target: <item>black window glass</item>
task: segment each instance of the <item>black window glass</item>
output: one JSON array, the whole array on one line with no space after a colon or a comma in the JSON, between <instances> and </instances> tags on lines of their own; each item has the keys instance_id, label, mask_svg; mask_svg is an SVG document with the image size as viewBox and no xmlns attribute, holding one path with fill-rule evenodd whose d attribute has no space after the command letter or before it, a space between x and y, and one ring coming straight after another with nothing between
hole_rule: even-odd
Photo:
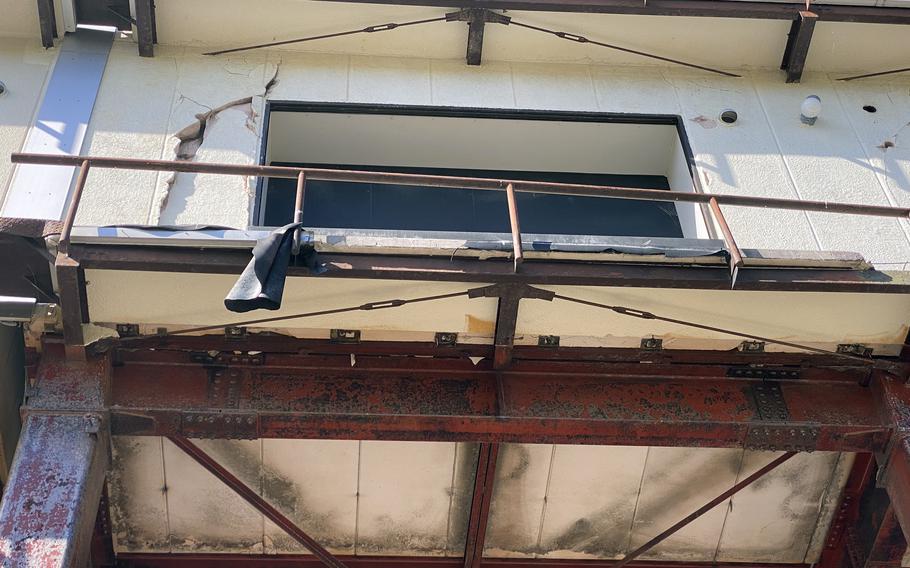
<instances>
[{"instance_id":1,"label":"black window glass","mask_svg":"<svg viewBox=\"0 0 910 568\"><path fill-rule=\"evenodd\" d=\"M507 233L510 231L505 192L326 181L307 181L304 207L304 223L307 228L339 228ZM522 233L612 236L683 237L674 203L571 196L519 193L517 200ZM357 165L276 163L272 165L489 178L525 180L632 187L669 190L667 177L652 175L622 175L556 172L501 171L462 169L371 166ZM289 179L269 179L263 222L267 226L281 226L292 221L296 181Z\"/></svg>"}]
</instances>

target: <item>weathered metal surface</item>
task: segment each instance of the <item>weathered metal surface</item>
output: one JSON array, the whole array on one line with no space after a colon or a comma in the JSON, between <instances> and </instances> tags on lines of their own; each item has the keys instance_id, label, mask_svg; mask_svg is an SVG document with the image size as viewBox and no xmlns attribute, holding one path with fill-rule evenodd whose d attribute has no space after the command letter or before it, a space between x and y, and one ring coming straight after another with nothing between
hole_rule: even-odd
<instances>
[{"instance_id":1,"label":"weathered metal surface","mask_svg":"<svg viewBox=\"0 0 910 568\"><path fill-rule=\"evenodd\" d=\"M498 297L498 302L494 346L493 364L495 369L503 369L511 363L520 303L522 299L539 299L547 301L551 301L555 293L526 285L509 285L495 284L491 286L469 290L468 294L470 298L485 297ZM516 272L520 258L516 256L515 264ZM512 229L517 229L517 216L516 224Z\"/></svg>"},{"instance_id":2,"label":"weathered metal surface","mask_svg":"<svg viewBox=\"0 0 910 568\"><path fill-rule=\"evenodd\" d=\"M296 568L318 568L322 566L319 560L309 555L256 555L234 554L120 554L119 559L123 568L220 568L227 567L262 568L292 566ZM351 557L343 556L344 561L351 567L364 568L461 568L464 560L451 558L426 558L386 556L363 556ZM524 560L486 558L482 566L493 568L610 568L615 561L567 560L531 559ZM635 568L810 568L805 564L722 563L708 562L700 563L684 562L634 562L629 565Z\"/></svg>"},{"instance_id":3,"label":"weathered metal surface","mask_svg":"<svg viewBox=\"0 0 910 568\"><path fill-rule=\"evenodd\" d=\"M841 568L845 559L847 539L847 532L861 522L860 513L860 501L864 493L868 490L875 471L875 462L872 454L864 453L856 456L851 472L839 500L837 508L827 533L821 555L817 563L818 568Z\"/></svg>"},{"instance_id":4,"label":"weathered metal surface","mask_svg":"<svg viewBox=\"0 0 910 568\"><path fill-rule=\"evenodd\" d=\"M136 0L135 5L136 24L139 55L143 57L154 57L154 44L156 41L156 35L155 8L154 0Z\"/></svg>"},{"instance_id":5,"label":"weathered metal surface","mask_svg":"<svg viewBox=\"0 0 910 568\"><path fill-rule=\"evenodd\" d=\"M646 3L629 0L486 0L480 3L464 1L463 5L478 6L500 10L520 10L558 12L572 12L669 16L791 20L795 12L805 8L804 2L754 2L732 5L725 1L709 0L650 0ZM905 9L894 7L813 4L812 8L824 21L839 22L857 22L899 24L910 24L910 16ZM356 2L451 7L452 2L444 0L352 0Z\"/></svg>"},{"instance_id":6,"label":"weathered metal surface","mask_svg":"<svg viewBox=\"0 0 910 568\"><path fill-rule=\"evenodd\" d=\"M730 274L726 267L692 269L688 267L669 266L604 265L593 263L528 262L520 273L515 273L510 263L464 258L391 257L380 255L326 253L319 256L326 270L319 278L378 278L414 281L431 281L616 286L727 290L730 286ZM238 274L249 261L249 253L243 250L229 251L214 249L184 249L176 247L150 247L83 245L73 243L69 254L86 269L108 269L198 273ZM735 290L910 293L910 281L901 273L888 273L872 270L779 269L745 268L738 273ZM316 277L306 267L289 267L289 277Z\"/></svg>"},{"instance_id":7,"label":"weathered metal surface","mask_svg":"<svg viewBox=\"0 0 910 568\"><path fill-rule=\"evenodd\" d=\"M799 83L804 69L809 50L814 29L818 17L816 13L801 9L792 24L788 38L781 66L782 70L786 71L786 83Z\"/></svg>"},{"instance_id":8,"label":"weathered metal surface","mask_svg":"<svg viewBox=\"0 0 910 568\"><path fill-rule=\"evenodd\" d=\"M107 407L110 390L110 359L103 355L90 358L84 362L65 358L63 345L47 343L38 365L35 379L27 391L26 412L38 410L73 412L102 412Z\"/></svg>"},{"instance_id":9,"label":"weathered metal surface","mask_svg":"<svg viewBox=\"0 0 910 568\"><path fill-rule=\"evenodd\" d=\"M910 387L902 381L891 378L884 378L872 384L879 394L883 412L894 425L895 432L891 439L887 453L877 455L883 471L879 473L879 482L887 491L895 515L899 521L906 539L910 541Z\"/></svg>"},{"instance_id":10,"label":"weathered metal surface","mask_svg":"<svg viewBox=\"0 0 910 568\"><path fill-rule=\"evenodd\" d=\"M480 444L480 446L474 482L470 512L466 534L463 568L476 568L481 567L492 498L494 491L494 483L499 453L499 444Z\"/></svg>"},{"instance_id":11,"label":"weathered metal surface","mask_svg":"<svg viewBox=\"0 0 910 568\"><path fill-rule=\"evenodd\" d=\"M200 437L263 437L562 443L739 447L765 432L770 439L767 448L790 447L790 429L811 430L815 450L869 451L883 446L891 424L882 420L874 392L850 382L780 382L780 390L789 412L788 420L762 421L752 388L764 382L703 376L662 376L660 368L636 375L608 371L610 366L519 362L509 371L500 372L501 391L496 371L461 358L443 361L421 358L365 359L352 369L348 356L307 357L268 355L266 365L241 368L225 388L231 394L213 393L211 371L200 366L131 363L124 357L114 370L113 399L113 426L115 433L141 435L185 434Z\"/></svg>"},{"instance_id":12,"label":"weathered metal surface","mask_svg":"<svg viewBox=\"0 0 910 568\"><path fill-rule=\"evenodd\" d=\"M101 415L94 414L80 415L30 414L25 421L10 479L0 509L0 565L14 567L37 566L43 568L72 567L84 567L89 557L95 517L99 507L107 462L106 437Z\"/></svg>"}]
</instances>

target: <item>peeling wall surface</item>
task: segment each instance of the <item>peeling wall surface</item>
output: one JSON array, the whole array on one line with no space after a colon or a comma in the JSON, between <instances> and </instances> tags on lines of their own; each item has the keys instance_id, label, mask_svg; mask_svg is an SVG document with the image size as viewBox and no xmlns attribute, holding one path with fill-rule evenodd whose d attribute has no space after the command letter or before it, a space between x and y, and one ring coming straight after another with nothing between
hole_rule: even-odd
<instances>
[{"instance_id":1,"label":"peeling wall surface","mask_svg":"<svg viewBox=\"0 0 910 568\"><path fill-rule=\"evenodd\" d=\"M462 61L263 51L212 57L192 47L159 46L154 59L137 58L131 43L117 42L111 54L87 138L90 155L235 163L258 163L265 99L629 113L678 114L683 118L703 187L707 192L901 206L910 206L910 143L903 140L910 117L910 78L902 75L844 83L825 73L806 73L801 84L785 85L779 71L747 70L744 78L723 78L688 69L491 61L471 68ZM221 176L99 170L92 173L78 219L79 224L98 225L137 223L202 223L243 228L251 223L255 180ZM881 269L903 270L910 259L910 224L905 220L725 207L724 211L742 247L805 250L841 250L859 252ZM814 127L799 121L799 105L809 93L822 97L823 113ZM740 115L735 125L725 126L716 117L729 107ZM875 113L862 109L874 105Z\"/></svg>"},{"instance_id":2,"label":"peeling wall surface","mask_svg":"<svg viewBox=\"0 0 910 568\"><path fill-rule=\"evenodd\" d=\"M474 444L450 443L262 439L257 441L199 440L195 442L333 553L363 555L461 556L463 549L479 449ZM622 556L776 457L776 453L721 449L524 445L508 444L500 449L485 556L610 559ZM237 552L292 553L304 550L166 439L151 437L115 437L111 483L113 527L117 550L137 552ZM819 452L799 455L646 554L649 560L809 563L816 562L853 459L852 454Z\"/></svg>"}]
</instances>

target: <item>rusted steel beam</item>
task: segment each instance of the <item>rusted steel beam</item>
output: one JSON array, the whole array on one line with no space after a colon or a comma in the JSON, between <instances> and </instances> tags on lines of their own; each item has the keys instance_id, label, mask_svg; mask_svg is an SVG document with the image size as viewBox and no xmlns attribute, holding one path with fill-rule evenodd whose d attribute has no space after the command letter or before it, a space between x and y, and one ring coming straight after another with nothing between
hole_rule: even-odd
<instances>
[{"instance_id":1,"label":"rusted steel beam","mask_svg":"<svg viewBox=\"0 0 910 568\"><path fill-rule=\"evenodd\" d=\"M191 441L181 436L169 436L168 439L252 506L283 530L291 537L306 548L319 559L322 565L331 568L346 568L346 565L328 551L283 514L270 504L260 495L249 487Z\"/></svg>"},{"instance_id":2,"label":"rusted steel beam","mask_svg":"<svg viewBox=\"0 0 910 568\"><path fill-rule=\"evenodd\" d=\"M288 275L292 277L345 278L377 278L394 280L603 286L726 290L730 288L730 273L726 266L706 267L693 270L689 267L645 265L553 262L540 260L526 263L520 273L514 273L512 263L476 259L347 254L320 254L320 261L327 270L318 276L304 267L289 267ZM249 261L249 251L198 250L169 247L82 245L73 243L69 254L86 269L134 270L197 273L239 274ZM870 270L780 269L745 268L740 271L734 288L739 290L840 292L861 293L910 293L910 280L900 273L886 273Z\"/></svg>"},{"instance_id":3,"label":"rusted steel beam","mask_svg":"<svg viewBox=\"0 0 910 568\"><path fill-rule=\"evenodd\" d=\"M155 13L154 0L135 0L135 9L138 49L140 57L154 57L154 44L156 39L155 20Z\"/></svg>"},{"instance_id":4,"label":"rusted steel beam","mask_svg":"<svg viewBox=\"0 0 910 568\"><path fill-rule=\"evenodd\" d=\"M91 568L114 568L116 564L113 542L107 486L105 483L103 489L98 511L96 515L95 524L91 547Z\"/></svg>"},{"instance_id":5,"label":"rusted steel beam","mask_svg":"<svg viewBox=\"0 0 910 568\"><path fill-rule=\"evenodd\" d=\"M761 197L740 195L675 192L663 190L551 182L365 171L196 162L23 153L13 153L10 162L17 163L68 166L80 166L87 162L93 167L150 171L163 171L268 177L297 179L302 170L310 180L382 183L428 187L502 191L511 183L515 192L537 193L668 202L702 203L707 205L713 200L722 205L886 217L905 218L910 217L910 208L861 204Z\"/></svg>"},{"instance_id":6,"label":"rusted steel beam","mask_svg":"<svg viewBox=\"0 0 910 568\"><path fill-rule=\"evenodd\" d=\"M816 568L843 568L845 561L850 561L847 548L849 532L864 522L860 515L861 500L866 493L871 490L876 466L873 456L868 453L856 454L851 471L840 498L836 512L829 528L819 560L816 564Z\"/></svg>"},{"instance_id":7,"label":"rusted steel beam","mask_svg":"<svg viewBox=\"0 0 910 568\"><path fill-rule=\"evenodd\" d=\"M267 568L275 567L316 568L322 567L320 561L309 555L275 555L164 553L122 553L117 556L122 568L220 568L224 567ZM396 556L379 557L375 556L340 556L352 568L463 568L463 560L459 558ZM485 558L482 567L497 568L608 568L616 561L588 560L520 559L507 559ZM811 568L806 564L786 564L690 562L669 562L641 561L629 564L634 568Z\"/></svg>"},{"instance_id":8,"label":"rusted steel beam","mask_svg":"<svg viewBox=\"0 0 910 568\"><path fill-rule=\"evenodd\" d=\"M61 305L64 339L69 349L70 356L79 359L85 359L82 324L89 322L85 285L84 271L77 261L64 254L58 254L55 263L58 291Z\"/></svg>"},{"instance_id":9,"label":"rusted steel beam","mask_svg":"<svg viewBox=\"0 0 910 568\"><path fill-rule=\"evenodd\" d=\"M523 261L522 241L517 203L513 184L509 183L506 187L507 200L513 248L514 264L514 271L518 272L519 266Z\"/></svg>"},{"instance_id":10,"label":"rusted steel beam","mask_svg":"<svg viewBox=\"0 0 910 568\"><path fill-rule=\"evenodd\" d=\"M752 474L711 500L701 507L626 555L614 564L612 568L621 568L640 556L644 554L686 526L690 524L714 508L796 455L796 452L785 452Z\"/></svg>"},{"instance_id":11,"label":"rusted steel beam","mask_svg":"<svg viewBox=\"0 0 910 568\"><path fill-rule=\"evenodd\" d=\"M876 455L881 470L878 483L886 489L895 515L902 529L906 540L910 542L910 387L904 382L888 377L882 377L873 383L873 388L878 391L882 415L893 424L893 434L885 451Z\"/></svg>"},{"instance_id":12,"label":"rusted steel beam","mask_svg":"<svg viewBox=\"0 0 910 568\"><path fill-rule=\"evenodd\" d=\"M494 487L499 450L499 444L493 443L481 444L476 474L467 534L463 568L479 568L482 562L485 539Z\"/></svg>"},{"instance_id":13,"label":"rusted steel beam","mask_svg":"<svg viewBox=\"0 0 910 568\"><path fill-rule=\"evenodd\" d=\"M809 50L814 29L818 17L816 13L805 10L801 10L791 26L780 69L786 71L786 83L799 83L804 69Z\"/></svg>"},{"instance_id":14,"label":"rusted steel beam","mask_svg":"<svg viewBox=\"0 0 910 568\"><path fill-rule=\"evenodd\" d=\"M734 377L822 381L869 382L871 370L864 362L851 362L839 357L802 352L753 352L738 350L719 351L670 349L649 352L638 348L580 347L516 345L513 349L513 359L523 371L616 374L672 377L687 376ZM314 364L330 365L333 358L349 366L349 354L361 355L363 364L375 363L389 369L401 363L401 357L431 357L431 368L444 367L451 362L459 370L468 357L481 357L492 361L493 346L478 344L439 345L430 341L365 341L355 344L341 344L328 340L296 338L284 335L251 332L242 338L230 338L223 335L173 336L149 337L118 345L114 353L118 361L129 363L157 363L196 365L192 353L248 351L261 352L270 365L285 364L298 368ZM473 368L486 370L488 362L481 361Z\"/></svg>"},{"instance_id":15,"label":"rusted steel beam","mask_svg":"<svg viewBox=\"0 0 910 568\"><path fill-rule=\"evenodd\" d=\"M450 7L482 7L495 10L516 10L644 15L754 19L789 20L799 11L805 9L805 2L750 2L742 6L723 0L650 0L643 2L636 0L332 0L341 2ZM813 4L812 9L826 21L875 23L899 25L910 24L910 11L902 8L888 8L871 6L825 5Z\"/></svg>"},{"instance_id":16,"label":"rusted steel beam","mask_svg":"<svg viewBox=\"0 0 910 568\"><path fill-rule=\"evenodd\" d=\"M0 508L0 566L39 566L43 568L80 568L88 564L95 519L99 506L108 458L106 438L101 414L52 414L32 413L26 417L11 474Z\"/></svg>"},{"instance_id":17,"label":"rusted steel beam","mask_svg":"<svg viewBox=\"0 0 910 568\"><path fill-rule=\"evenodd\" d=\"M229 402L212 394L208 370L203 366L131 363L124 360L113 369L113 431L120 434L239 438L311 438L645 445L872 451L885 447L892 424L883 420L875 394L868 388L848 382L775 381L771 409L763 407L767 386L764 380L691 376L673 377L585 372L561 372L551 365L546 372L526 370L520 365L498 372L489 367L477 369L469 360L454 360L447 364L404 357L390 368L388 361L356 368L315 358L311 363L283 363L269 355L262 364L238 366L233 387L236 394ZM496 375L501 376L504 397L498 397ZM785 420L770 419L785 413Z\"/></svg>"},{"instance_id":18,"label":"rusted steel beam","mask_svg":"<svg viewBox=\"0 0 910 568\"><path fill-rule=\"evenodd\" d=\"M53 0L37 0L37 8L42 46L46 48L50 48L54 47L54 38L57 37L55 11Z\"/></svg>"},{"instance_id":19,"label":"rusted steel beam","mask_svg":"<svg viewBox=\"0 0 910 568\"><path fill-rule=\"evenodd\" d=\"M871 520L876 529L869 544L867 553L865 549L865 560L863 564L854 568L899 568L907 549L907 543L893 508L888 505L879 517L877 516Z\"/></svg>"}]
</instances>

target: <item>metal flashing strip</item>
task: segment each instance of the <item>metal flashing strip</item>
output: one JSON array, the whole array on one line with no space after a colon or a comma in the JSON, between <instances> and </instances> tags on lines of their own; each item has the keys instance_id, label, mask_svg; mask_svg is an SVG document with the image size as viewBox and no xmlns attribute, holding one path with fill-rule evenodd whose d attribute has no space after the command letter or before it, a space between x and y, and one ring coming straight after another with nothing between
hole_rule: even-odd
<instances>
[{"instance_id":1,"label":"metal flashing strip","mask_svg":"<svg viewBox=\"0 0 910 568\"><path fill-rule=\"evenodd\" d=\"M83 149L83 143L114 37L114 31L80 28L74 33L67 34L63 41L35 122L28 131L23 151L60 155L79 155ZM60 220L64 215L75 169L22 164L15 170L1 213L6 217Z\"/></svg>"},{"instance_id":2,"label":"metal flashing strip","mask_svg":"<svg viewBox=\"0 0 910 568\"><path fill-rule=\"evenodd\" d=\"M724 242L713 239L695 239L536 234L522 234L523 247L526 258L618 262L636 262L682 264L721 265L725 263ZM319 253L366 253L370 254L450 256L482 258L508 257L512 250L511 234L503 233L350 229L315 229L301 234L302 244L313 244ZM79 244L94 245L151 246L230 249L251 249L259 239L269 235L272 229L261 227L238 229L206 226L162 227L125 226L91 227L73 228L72 241ZM827 252L760 249L743 249L744 266L794 268L826 268L864 270L872 267L859 254L847 252Z\"/></svg>"}]
</instances>

